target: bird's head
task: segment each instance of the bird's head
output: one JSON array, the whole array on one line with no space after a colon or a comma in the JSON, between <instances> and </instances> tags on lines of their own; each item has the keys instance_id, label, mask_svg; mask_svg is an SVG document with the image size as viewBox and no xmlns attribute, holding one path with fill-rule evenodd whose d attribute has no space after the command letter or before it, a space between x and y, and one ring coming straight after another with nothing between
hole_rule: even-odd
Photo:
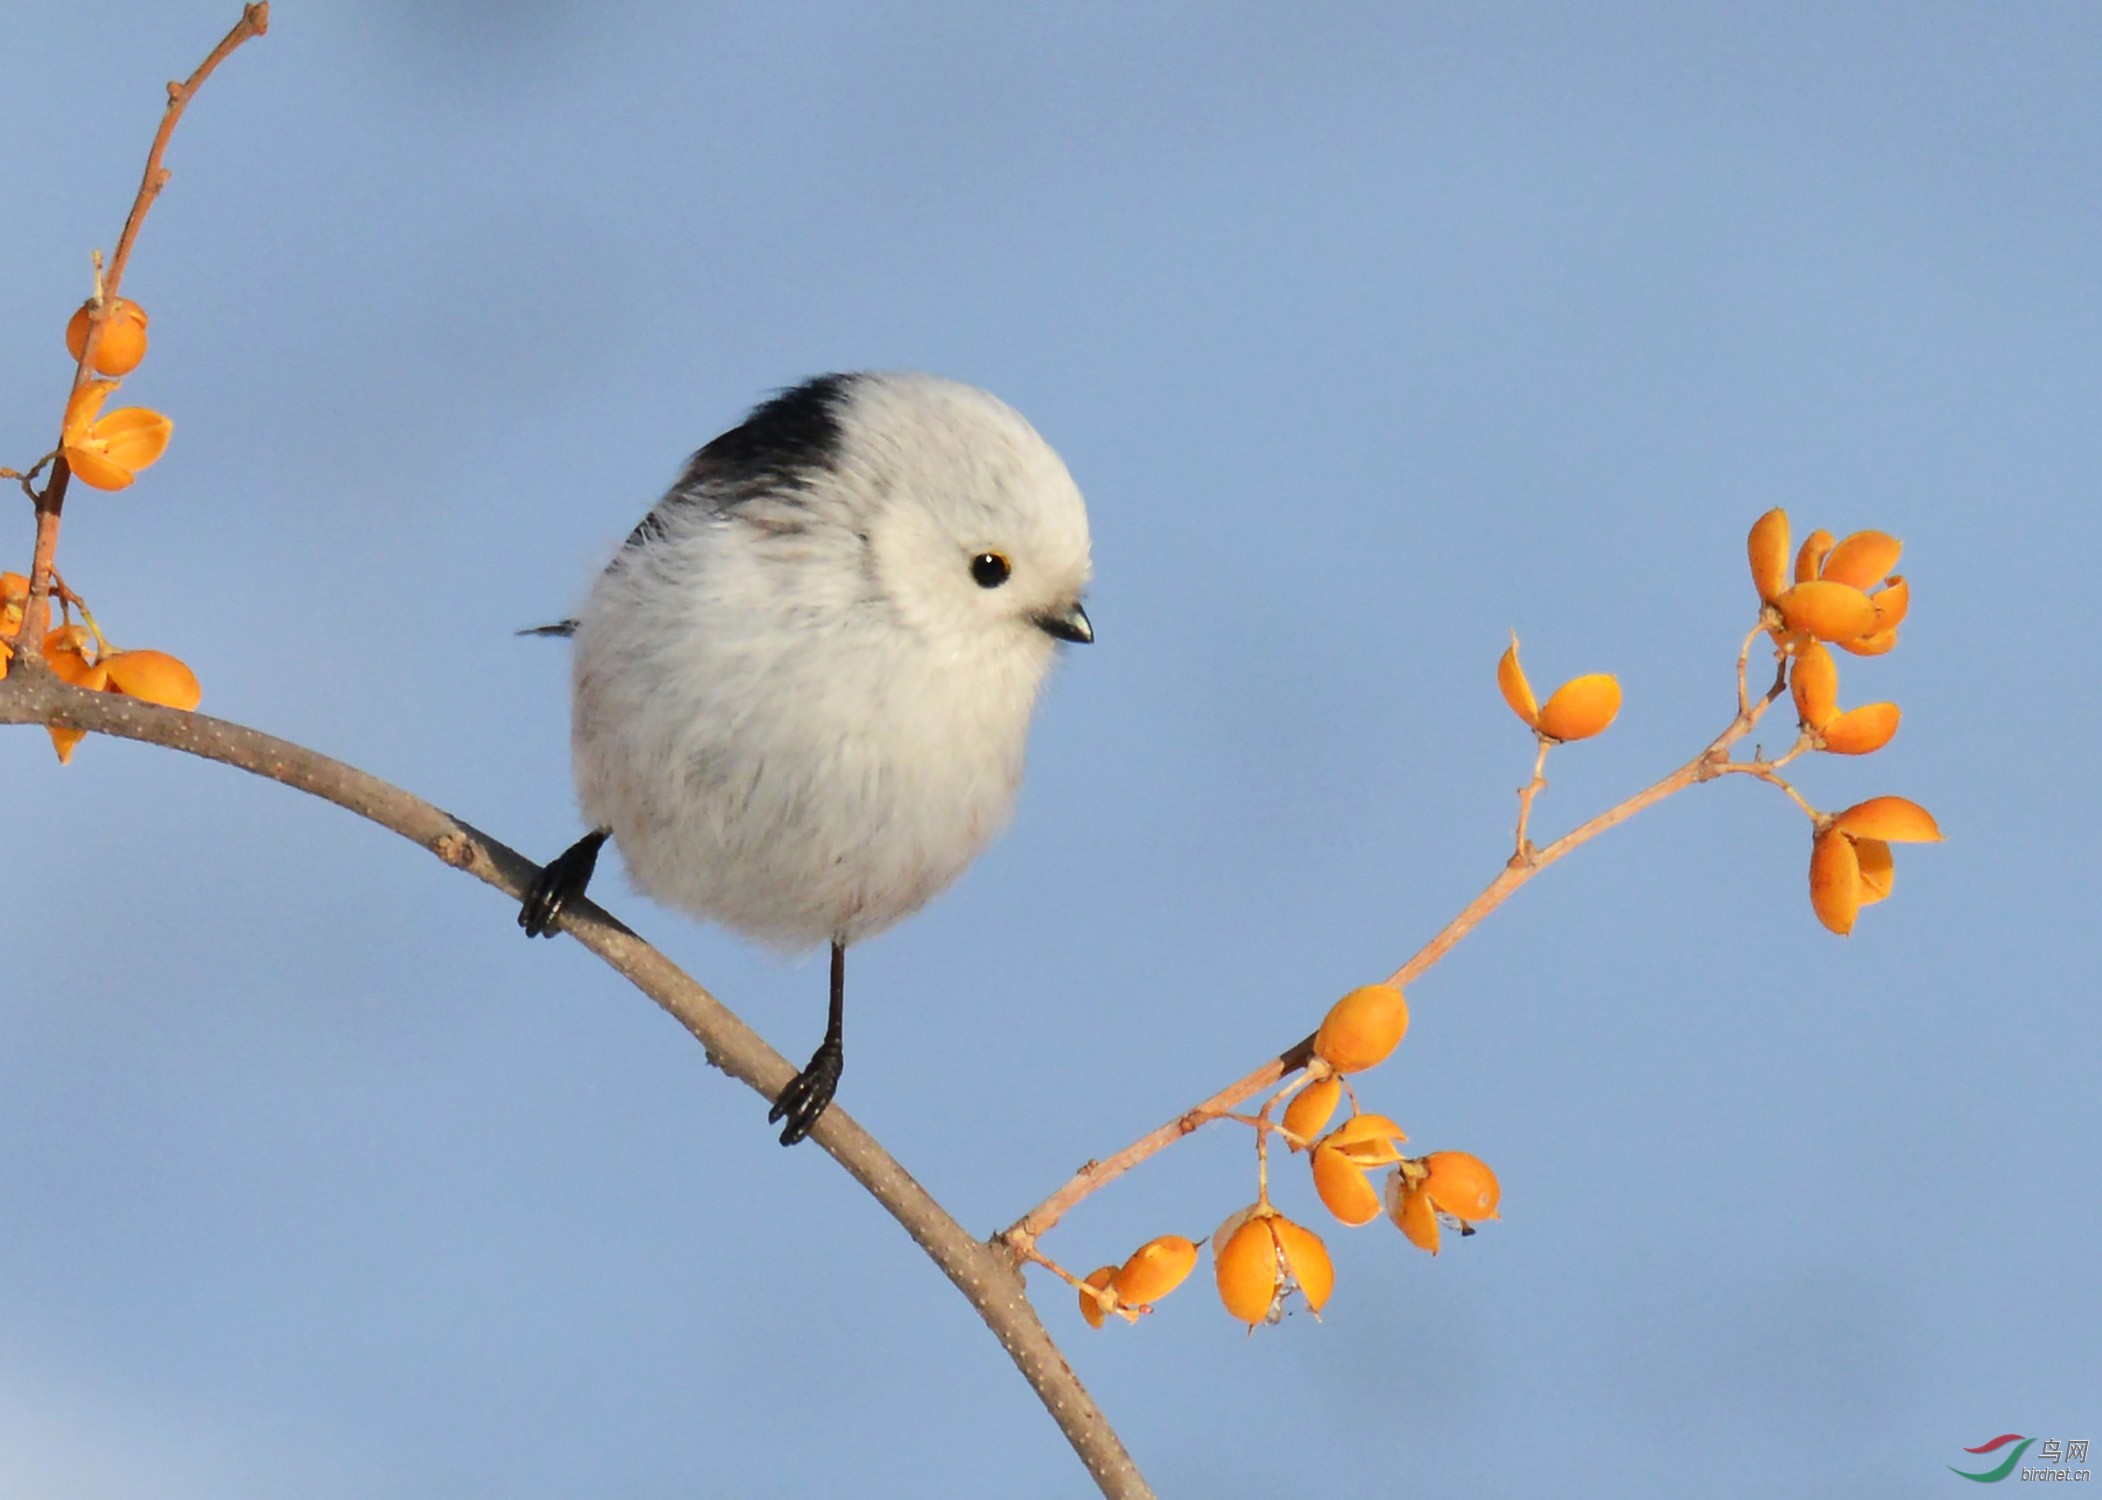
<instances>
[{"instance_id":1,"label":"bird's head","mask_svg":"<svg viewBox=\"0 0 2102 1500\"><path fill-rule=\"evenodd\" d=\"M837 472L874 499L867 512L868 548L875 583L904 623L935 648L964 654L1014 645L1047 659L1054 639L1085 644L1094 637L1081 597L1091 573L1089 527L1084 501L1060 457L1020 415L984 390L920 373L857 376L845 394Z\"/></svg>"}]
</instances>

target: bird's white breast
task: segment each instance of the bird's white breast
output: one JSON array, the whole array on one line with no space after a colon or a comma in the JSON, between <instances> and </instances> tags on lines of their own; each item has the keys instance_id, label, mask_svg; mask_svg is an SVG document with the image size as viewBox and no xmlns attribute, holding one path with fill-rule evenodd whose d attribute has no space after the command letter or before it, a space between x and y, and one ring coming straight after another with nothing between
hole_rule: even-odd
<instances>
[{"instance_id":1,"label":"bird's white breast","mask_svg":"<svg viewBox=\"0 0 2102 1500\"><path fill-rule=\"evenodd\" d=\"M853 532L812 538L768 536L738 522L720 521L643 550L603 575L582 612L575 641L573 745L578 798L593 825L611 828L633 882L649 896L783 948L866 938L908 915L954 880L1007 820L1021 775L1029 718L1053 648L1036 630L936 644L900 626L853 556ZM808 567L784 566L798 545L812 550Z\"/></svg>"}]
</instances>

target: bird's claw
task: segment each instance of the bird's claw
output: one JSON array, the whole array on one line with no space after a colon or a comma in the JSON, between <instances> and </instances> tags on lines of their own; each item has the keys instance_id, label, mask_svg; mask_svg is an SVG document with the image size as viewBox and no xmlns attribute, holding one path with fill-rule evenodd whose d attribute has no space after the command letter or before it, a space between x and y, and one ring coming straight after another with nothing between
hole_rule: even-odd
<instances>
[{"instance_id":1,"label":"bird's claw","mask_svg":"<svg viewBox=\"0 0 2102 1500\"><path fill-rule=\"evenodd\" d=\"M523 900L517 921L528 937L552 936L563 911L571 901L582 897L594 872L599 851L606 838L605 833L593 833L580 840L544 867L536 877Z\"/></svg>"},{"instance_id":2,"label":"bird's claw","mask_svg":"<svg viewBox=\"0 0 2102 1500\"><path fill-rule=\"evenodd\" d=\"M806 1137L830 1104L836 1092L843 1069L843 1049L829 1038L815 1053L807 1066L788 1083L777 1097L768 1115L769 1124L786 1120L780 1138L781 1145L792 1146Z\"/></svg>"}]
</instances>

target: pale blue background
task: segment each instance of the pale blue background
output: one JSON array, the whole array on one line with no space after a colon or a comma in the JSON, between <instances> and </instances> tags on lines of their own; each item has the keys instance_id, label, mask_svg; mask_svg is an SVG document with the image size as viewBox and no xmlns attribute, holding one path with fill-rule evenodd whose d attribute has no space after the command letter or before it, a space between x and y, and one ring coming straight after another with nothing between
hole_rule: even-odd
<instances>
[{"instance_id":1,"label":"pale blue background","mask_svg":"<svg viewBox=\"0 0 2102 1500\"><path fill-rule=\"evenodd\" d=\"M2096 1015L2096 490L2102 474L2102 14L2090 4L983 7L408 4L285 4L184 121L128 287L153 313L153 355L127 393L176 417L169 458L131 492L70 505L61 565L117 638L193 660L209 707L369 767L542 856L571 840L560 647L509 635L563 611L689 452L771 388L837 366L924 366L998 390L1061 448L1092 502L1099 644L1068 656L1043 707L1016 826L954 893L856 958L847 1103L974 1228L1003 1224L1063 1179L1304 1032L1335 993L1395 965L1496 871L1531 748L1491 685L1507 628L1523 631L1536 681L1616 670L1628 707L1607 739L1557 756L1539 830L1551 835L1679 762L1727 717L1730 661L1753 610L1741 539L1760 510L1903 536L1916 609L1895 657L1842 667L1846 700L1898 699L1906 727L1884 755L1802 769L1820 805L1899 790L1935 809L1951 842L1901 851L1897 896L1839 942L1807 910L1805 821L1770 789L1735 781L1667 804L1540 880L1417 989L1411 1038L1366 1092L1425 1148L1473 1148L1502 1173L1508 1220L1433 1262L1383 1226L1330 1233L1340 1277L1330 1316L1244 1336L1197 1281L1144 1326L1090 1334L1046 1281L1046 1315L1163 1494L1933 1495L1965 1489L1944 1467L1998 1432L2102 1440L2102 1103ZM343 813L221 768L97 739L62 773L38 732L0 734L7 897L0 905L0 1495L46 1497L1075 1496L1088 1484L1032 1396L947 1284L825 1157L775 1146L763 1109L667 1020L570 943L527 945L496 896ZM66 371L58 332L130 198L161 93L238 14L232 2L46 3L0 21L0 459L21 463L49 440ZM1218 1129L1084 1207L1049 1244L1083 1270L1167 1229L1201 1234L1253 1191L1246 1137ZM816 1040L824 979L638 902L612 868L606 899L798 1056ZM20 502L0 561L27 561Z\"/></svg>"}]
</instances>

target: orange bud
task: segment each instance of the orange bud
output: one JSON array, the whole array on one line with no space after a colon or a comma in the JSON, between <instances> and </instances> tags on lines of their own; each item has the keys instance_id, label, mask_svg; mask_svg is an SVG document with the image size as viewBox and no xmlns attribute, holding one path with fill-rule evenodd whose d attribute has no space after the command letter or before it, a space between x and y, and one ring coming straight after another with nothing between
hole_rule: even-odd
<instances>
[{"instance_id":1,"label":"orange bud","mask_svg":"<svg viewBox=\"0 0 2102 1500\"><path fill-rule=\"evenodd\" d=\"M53 725L47 725L47 732L62 765L68 765L77 746L86 735L86 731Z\"/></svg>"},{"instance_id":2,"label":"orange bud","mask_svg":"<svg viewBox=\"0 0 2102 1500\"><path fill-rule=\"evenodd\" d=\"M93 371L103 376L121 376L129 373L143 360L147 347L147 317L135 302L119 297L104 318L97 344ZM90 319L92 299L77 310L69 321L66 332L67 348L77 362L83 356Z\"/></svg>"},{"instance_id":3,"label":"orange bud","mask_svg":"<svg viewBox=\"0 0 2102 1500\"><path fill-rule=\"evenodd\" d=\"M18 609L26 605L29 592L29 580L23 575L9 571L0 572L0 606Z\"/></svg>"},{"instance_id":4,"label":"orange bud","mask_svg":"<svg viewBox=\"0 0 2102 1500\"><path fill-rule=\"evenodd\" d=\"M1504 698L1515 714L1531 728L1537 725L1539 714L1537 703L1519 661L1517 640L1514 632L1511 644L1499 660L1497 671L1498 684Z\"/></svg>"},{"instance_id":5,"label":"orange bud","mask_svg":"<svg viewBox=\"0 0 2102 1500\"><path fill-rule=\"evenodd\" d=\"M1156 1238L1140 1248L1115 1273L1111 1283L1120 1303L1129 1306L1140 1306L1152 1303L1176 1289L1194 1268L1198 1255L1197 1246L1181 1236L1168 1235Z\"/></svg>"},{"instance_id":6,"label":"orange bud","mask_svg":"<svg viewBox=\"0 0 2102 1500\"><path fill-rule=\"evenodd\" d=\"M1814 911L1821 923L1834 933L1844 936L1850 933L1861 903L1861 886L1859 862L1854 843L1835 827L1815 837L1810 868L1810 895Z\"/></svg>"},{"instance_id":7,"label":"orange bud","mask_svg":"<svg viewBox=\"0 0 2102 1500\"><path fill-rule=\"evenodd\" d=\"M1082 1316L1091 1328L1101 1329L1106 1317L1106 1311L1101 1300L1086 1291L1080 1291L1078 1295L1079 1306ZM1109 1288L1118 1268L1111 1266L1103 1266L1090 1273L1085 1279L1085 1286L1101 1291Z\"/></svg>"},{"instance_id":8,"label":"orange bud","mask_svg":"<svg viewBox=\"0 0 2102 1500\"><path fill-rule=\"evenodd\" d=\"M1794 572L1794 581L1799 584L1817 579L1826 557L1833 547L1834 539L1828 531L1819 528L1806 538L1797 556Z\"/></svg>"},{"instance_id":9,"label":"orange bud","mask_svg":"<svg viewBox=\"0 0 2102 1500\"><path fill-rule=\"evenodd\" d=\"M1465 1152L1442 1151L1432 1153L1421 1159L1427 1173L1421 1189L1437 1209L1467 1223L1497 1218L1501 1187L1491 1169L1477 1157Z\"/></svg>"},{"instance_id":10,"label":"orange bud","mask_svg":"<svg viewBox=\"0 0 2102 1500\"><path fill-rule=\"evenodd\" d=\"M1870 634L1875 626L1875 608L1865 593L1856 587L1820 580L1796 584L1782 594L1775 603L1787 628L1826 641L1851 641Z\"/></svg>"},{"instance_id":11,"label":"orange bud","mask_svg":"<svg viewBox=\"0 0 2102 1500\"><path fill-rule=\"evenodd\" d=\"M1894 863L1889 845L1879 839L1863 838L1854 841L1859 868L1862 906L1873 904L1889 897L1894 885Z\"/></svg>"},{"instance_id":12,"label":"orange bud","mask_svg":"<svg viewBox=\"0 0 2102 1500\"><path fill-rule=\"evenodd\" d=\"M1880 796L1844 810L1834 817L1833 828L1853 837L1875 839L1891 842L1939 842L1943 838L1932 815L1917 804L1898 796Z\"/></svg>"},{"instance_id":13,"label":"orange bud","mask_svg":"<svg viewBox=\"0 0 2102 1500\"><path fill-rule=\"evenodd\" d=\"M1332 1076L1306 1085L1297 1092L1287 1106L1282 1119L1283 1128L1302 1141L1312 1141L1322 1130L1335 1111L1341 1095L1341 1082ZM1295 1152L1305 1148L1293 1143L1289 1148Z\"/></svg>"},{"instance_id":14,"label":"orange bud","mask_svg":"<svg viewBox=\"0 0 2102 1500\"><path fill-rule=\"evenodd\" d=\"M100 661L107 670L109 688L121 694L187 711L194 710L201 698L201 686L189 667L173 655L153 650L132 650L113 653Z\"/></svg>"},{"instance_id":15,"label":"orange bud","mask_svg":"<svg viewBox=\"0 0 2102 1500\"><path fill-rule=\"evenodd\" d=\"M1616 678L1609 674L1591 674L1571 680L1556 691L1540 711L1537 725L1539 732L1555 740L1566 742L1591 737L1609 727L1621 707L1621 690Z\"/></svg>"},{"instance_id":16,"label":"orange bud","mask_svg":"<svg viewBox=\"0 0 2102 1500\"><path fill-rule=\"evenodd\" d=\"M1402 1039L1408 1026L1408 1009L1402 990L1389 984L1375 984L1356 988L1337 1001L1322 1022L1314 1040L1314 1053L1341 1074L1364 1071L1387 1059Z\"/></svg>"},{"instance_id":17,"label":"orange bud","mask_svg":"<svg viewBox=\"0 0 2102 1500\"><path fill-rule=\"evenodd\" d=\"M1837 543L1824 560L1818 577L1865 590L1888 575L1897 563L1902 545L1899 541L1879 531L1868 530L1854 533Z\"/></svg>"},{"instance_id":18,"label":"orange bud","mask_svg":"<svg viewBox=\"0 0 2102 1500\"><path fill-rule=\"evenodd\" d=\"M1820 727L1825 750L1838 754L1855 755L1872 753L1888 744L1898 730L1901 714L1897 705L1887 702L1862 706L1838 715Z\"/></svg>"},{"instance_id":19,"label":"orange bud","mask_svg":"<svg viewBox=\"0 0 2102 1500\"><path fill-rule=\"evenodd\" d=\"M1790 669L1790 686L1801 722L1813 728L1821 728L1837 715L1837 671L1832 658L1822 645L1812 642L1798 653Z\"/></svg>"},{"instance_id":20,"label":"orange bud","mask_svg":"<svg viewBox=\"0 0 2102 1500\"><path fill-rule=\"evenodd\" d=\"M1751 574L1756 589L1763 603L1772 604L1787 585L1788 552L1790 536L1788 519L1784 510L1778 507L1762 515L1754 524L1748 536L1747 543Z\"/></svg>"}]
</instances>

